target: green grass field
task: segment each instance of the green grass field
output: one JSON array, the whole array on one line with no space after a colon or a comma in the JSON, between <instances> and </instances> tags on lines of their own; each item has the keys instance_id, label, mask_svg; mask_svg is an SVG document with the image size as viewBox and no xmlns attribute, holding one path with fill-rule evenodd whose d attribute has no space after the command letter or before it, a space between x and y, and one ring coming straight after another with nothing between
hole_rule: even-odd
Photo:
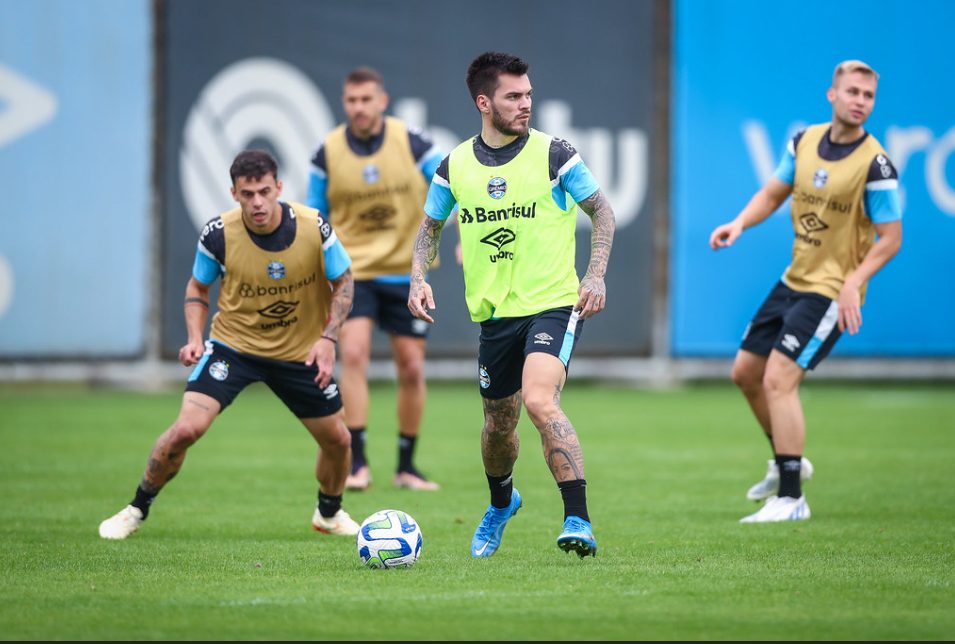
<instances>
[{"instance_id":1,"label":"green grass field","mask_svg":"<svg viewBox=\"0 0 955 644\"><path fill-rule=\"evenodd\" d=\"M422 557L412 569L375 571L361 568L352 539L314 534L309 524L315 501L314 444L304 429L263 386L246 391L191 451L181 473L159 496L143 529L125 542L105 542L97 536L97 524L130 501L152 443L178 412L180 391L148 394L64 386L0 386L0 567L0 638L39 640L307 639L318 640L602 640L697 639L910 640L955 638L955 386L807 383L802 391L815 477L805 488L814 517L795 524L740 525L737 519L757 509L744 492L764 474L769 451L741 396L727 382L659 392L571 381L563 396L563 406L579 431L584 451L590 511L599 543L598 557L581 560L554 545L562 520L561 498L542 458L539 437L525 417L521 422L522 453L514 473L525 507L509 524L500 551L489 560L470 559L470 537L489 500L479 452L481 405L474 384L432 384L417 461L421 469L444 486L438 493L417 493L390 486L396 455L393 386L375 386L368 447L375 481L369 492L346 494L345 507L358 521L380 508L401 508L416 517L425 536Z\"/></svg>"}]
</instances>

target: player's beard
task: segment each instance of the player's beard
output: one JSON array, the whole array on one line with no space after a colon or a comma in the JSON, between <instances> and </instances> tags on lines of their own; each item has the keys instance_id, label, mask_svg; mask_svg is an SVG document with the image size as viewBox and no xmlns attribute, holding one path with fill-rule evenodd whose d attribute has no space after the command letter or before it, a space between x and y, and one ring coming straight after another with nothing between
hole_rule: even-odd
<instances>
[{"instance_id":1,"label":"player's beard","mask_svg":"<svg viewBox=\"0 0 955 644\"><path fill-rule=\"evenodd\" d=\"M491 107L492 126L502 134L510 136L519 136L524 134L528 131L529 125L529 119L519 124L505 121L501 114L492 104Z\"/></svg>"}]
</instances>

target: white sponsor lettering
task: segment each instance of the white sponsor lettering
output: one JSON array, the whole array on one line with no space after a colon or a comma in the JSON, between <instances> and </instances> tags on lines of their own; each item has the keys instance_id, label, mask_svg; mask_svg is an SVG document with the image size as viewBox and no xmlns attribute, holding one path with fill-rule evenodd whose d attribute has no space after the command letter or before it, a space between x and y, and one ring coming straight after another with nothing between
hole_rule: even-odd
<instances>
[{"instance_id":1,"label":"white sponsor lettering","mask_svg":"<svg viewBox=\"0 0 955 644\"><path fill-rule=\"evenodd\" d=\"M46 89L23 77L7 66L0 64L0 106L4 107L0 112L0 147L5 145L44 125L55 117L58 107L57 97Z\"/></svg>"}]
</instances>

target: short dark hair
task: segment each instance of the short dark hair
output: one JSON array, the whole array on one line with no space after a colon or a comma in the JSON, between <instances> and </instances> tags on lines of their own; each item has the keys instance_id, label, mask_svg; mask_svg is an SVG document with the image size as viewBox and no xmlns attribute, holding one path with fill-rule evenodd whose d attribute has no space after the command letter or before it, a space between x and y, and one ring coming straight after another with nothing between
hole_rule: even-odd
<instances>
[{"instance_id":1,"label":"short dark hair","mask_svg":"<svg viewBox=\"0 0 955 644\"><path fill-rule=\"evenodd\" d=\"M346 77L345 84L357 84L369 82L374 82L384 89L384 82L380 73L376 70L368 66L361 66L351 71Z\"/></svg>"},{"instance_id":2,"label":"short dark hair","mask_svg":"<svg viewBox=\"0 0 955 644\"><path fill-rule=\"evenodd\" d=\"M471 95L474 100L480 95L492 97L499 83L499 75L504 74L521 76L527 73L529 65L519 57L509 54L497 52L485 52L473 60L467 71L466 80Z\"/></svg>"},{"instance_id":3,"label":"short dark hair","mask_svg":"<svg viewBox=\"0 0 955 644\"><path fill-rule=\"evenodd\" d=\"M271 173L276 180L278 179L277 169L278 169L277 163L273 156L268 152L264 150L245 150L236 156L230 169L230 175L234 186L237 177L245 177L253 179L259 179Z\"/></svg>"}]
</instances>

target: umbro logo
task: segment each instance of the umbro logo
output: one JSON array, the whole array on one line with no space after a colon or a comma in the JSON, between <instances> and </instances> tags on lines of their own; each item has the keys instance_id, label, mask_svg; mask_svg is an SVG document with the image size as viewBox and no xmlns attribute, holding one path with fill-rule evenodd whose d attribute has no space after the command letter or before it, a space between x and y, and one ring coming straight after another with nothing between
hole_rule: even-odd
<instances>
[{"instance_id":1,"label":"umbro logo","mask_svg":"<svg viewBox=\"0 0 955 644\"><path fill-rule=\"evenodd\" d=\"M511 243L516 239L516 235L512 230L502 227L489 234L480 240L482 241L480 242L493 246L499 250L504 246Z\"/></svg>"},{"instance_id":2,"label":"umbro logo","mask_svg":"<svg viewBox=\"0 0 955 644\"><path fill-rule=\"evenodd\" d=\"M535 335L535 339L534 344L550 345L554 338L545 332L542 332Z\"/></svg>"},{"instance_id":3,"label":"umbro logo","mask_svg":"<svg viewBox=\"0 0 955 644\"><path fill-rule=\"evenodd\" d=\"M781 343L785 348L791 352L794 352L800 348L801 344L795 336L791 334L785 334Z\"/></svg>"},{"instance_id":4,"label":"umbro logo","mask_svg":"<svg viewBox=\"0 0 955 644\"><path fill-rule=\"evenodd\" d=\"M800 216L799 220L804 229L809 233L822 231L828 229L829 226L815 213L810 212Z\"/></svg>"},{"instance_id":5,"label":"umbro logo","mask_svg":"<svg viewBox=\"0 0 955 644\"><path fill-rule=\"evenodd\" d=\"M273 318L284 318L294 312L299 302L287 302L279 300L262 309L258 310L258 313L263 316Z\"/></svg>"}]
</instances>

